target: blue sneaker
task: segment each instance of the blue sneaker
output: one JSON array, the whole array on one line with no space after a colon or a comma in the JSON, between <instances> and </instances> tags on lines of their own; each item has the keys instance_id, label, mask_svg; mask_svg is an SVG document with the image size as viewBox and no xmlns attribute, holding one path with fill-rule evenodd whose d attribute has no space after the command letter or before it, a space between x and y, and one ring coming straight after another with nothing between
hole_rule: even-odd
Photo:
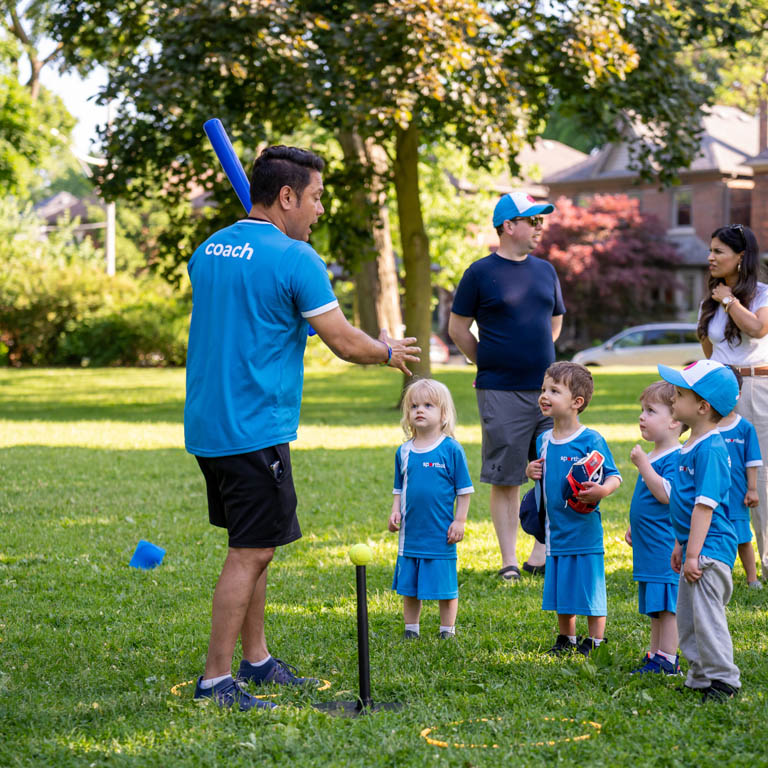
<instances>
[{"instance_id":1,"label":"blue sneaker","mask_svg":"<svg viewBox=\"0 0 768 768\"><path fill-rule=\"evenodd\" d=\"M247 711L254 708L259 709L273 709L277 706L270 702L265 702L246 692L230 677L208 689L201 688L202 675L197 681L194 696L195 700L211 699L220 707L230 707L237 702L241 711Z\"/></svg>"},{"instance_id":2,"label":"blue sneaker","mask_svg":"<svg viewBox=\"0 0 768 768\"><path fill-rule=\"evenodd\" d=\"M270 661L261 666L254 666L245 660L241 661L238 671L237 678L238 682L248 682L258 685L270 683L298 686L303 685L318 685L320 680L310 677L298 677L296 668L279 659L273 657Z\"/></svg>"},{"instance_id":3,"label":"blue sneaker","mask_svg":"<svg viewBox=\"0 0 768 768\"><path fill-rule=\"evenodd\" d=\"M646 653L645 662L644 666L638 668L632 671L631 674L643 674L650 673L670 675L679 675L681 672L679 662L679 656L676 656L674 664L658 653L651 657L650 653Z\"/></svg>"}]
</instances>

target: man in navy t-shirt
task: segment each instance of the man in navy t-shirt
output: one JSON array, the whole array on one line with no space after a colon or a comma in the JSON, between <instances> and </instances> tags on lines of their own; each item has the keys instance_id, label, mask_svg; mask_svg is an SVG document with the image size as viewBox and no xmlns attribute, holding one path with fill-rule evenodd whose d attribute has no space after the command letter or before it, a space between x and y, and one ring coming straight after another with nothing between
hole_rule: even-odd
<instances>
[{"instance_id":1,"label":"man in navy t-shirt","mask_svg":"<svg viewBox=\"0 0 768 768\"><path fill-rule=\"evenodd\" d=\"M537 436L552 425L551 419L543 417L538 406L538 397L545 370L555 359L554 342L560 334L565 307L558 278L551 263L530 255L540 237L544 216L555 210L551 203L539 203L523 192L513 192L501 197L495 208L492 220L501 241L497 251L475 262L465 271L456 292L449 323L449 335L466 357L477 364L476 389L482 429L482 467L480 480L491 484L490 509L502 556L502 567L498 574L508 580L518 580L520 575L515 551L519 518L520 486L526 481L525 469ZM532 573L543 573L545 558L544 545L535 541L533 551L522 567ZM479 340L469 331L474 320L478 324Z\"/></svg>"},{"instance_id":2,"label":"man in navy t-shirt","mask_svg":"<svg viewBox=\"0 0 768 768\"><path fill-rule=\"evenodd\" d=\"M254 163L250 184L251 208L249 217L211 235L193 254L187 266L194 294L187 360L187 389L184 416L186 449L196 457L206 482L210 523L228 529L228 553L213 596L212 626L204 675L198 679L194 697L212 699L220 706L238 705L241 710L274 706L241 689L240 682L298 684L312 681L295 675L290 666L268 654L264 630L267 568L276 548L300 537L288 443L296 438L303 383L303 359L309 323L337 356L354 363L384 363L408 373L407 362L418 360L415 339L393 340L383 330L377 342L347 322L333 293L324 263L307 241L312 227L324 211L321 201L323 160L309 151L279 145L265 149ZM230 672L237 636L241 637L243 656L236 682Z\"/></svg>"}]
</instances>

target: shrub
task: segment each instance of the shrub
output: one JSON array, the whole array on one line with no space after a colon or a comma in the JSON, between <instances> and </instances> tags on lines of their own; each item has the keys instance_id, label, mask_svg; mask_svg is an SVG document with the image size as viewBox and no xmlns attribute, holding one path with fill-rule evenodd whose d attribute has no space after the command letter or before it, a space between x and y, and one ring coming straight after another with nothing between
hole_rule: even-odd
<instances>
[{"instance_id":1,"label":"shrub","mask_svg":"<svg viewBox=\"0 0 768 768\"><path fill-rule=\"evenodd\" d=\"M625 195L596 195L587 208L578 207L565 197L556 202L556 214L545 229L535 254L550 261L558 273L567 310L561 347L574 346L581 348L596 338L603 339L634 323L668 319L674 315L675 268L679 260L675 247L667 240L665 228L657 218L640 212L638 201Z\"/></svg>"},{"instance_id":2,"label":"shrub","mask_svg":"<svg viewBox=\"0 0 768 768\"><path fill-rule=\"evenodd\" d=\"M82 364L83 360L102 365L121 364L183 364L186 356L186 331L189 306L186 300L175 295L171 287L158 279L136 279L123 274L108 278L99 255L88 240L78 243L65 228L45 237L40 234L39 223L27 212L20 212L0 200L0 218L7 216L0 225L0 259L4 263L0 275L0 352L10 365Z\"/></svg>"}]
</instances>

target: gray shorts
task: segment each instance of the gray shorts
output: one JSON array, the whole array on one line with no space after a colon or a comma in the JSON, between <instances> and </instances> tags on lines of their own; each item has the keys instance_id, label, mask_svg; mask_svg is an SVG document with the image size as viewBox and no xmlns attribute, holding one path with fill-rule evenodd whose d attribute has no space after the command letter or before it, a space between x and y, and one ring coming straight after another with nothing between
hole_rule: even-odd
<instances>
[{"instance_id":1,"label":"gray shorts","mask_svg":"<svg viewBox=\"0 0 768 768\"><path fill-rule=\"evenodd\" d=\"M528 462L535 457L535 443L537 435L553 426L551 418L543 416L538 405L539 391L510 391L477 389L476 393L482 429L482 465L480 481L494 485L519 486L527 482L525 471Z\"/></svg>"}]
</instances>

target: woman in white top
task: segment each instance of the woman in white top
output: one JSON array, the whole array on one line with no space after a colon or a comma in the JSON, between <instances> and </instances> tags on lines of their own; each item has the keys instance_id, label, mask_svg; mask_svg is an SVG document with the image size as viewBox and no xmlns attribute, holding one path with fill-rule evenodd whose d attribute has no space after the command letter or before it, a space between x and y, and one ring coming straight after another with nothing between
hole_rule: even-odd
<instances>
[{"instance_id":1,"label":"woman in white top","mask_svg":"<svg viewBox=\"0 0 768 768\"><path fill-rule=\"evenodd\" d=\"M698 333L705 355L709 358L734 367L741 373L744 382L736 411L753 424L757 432L764 464L758 470L758 484L759 506L752 508L752 522L757 541L763 577L768 575L768 450L768 285L758 280L761 265L757 240L749 226L732 225L716 230L712 235L709 258L710 277L709 284L710 295L702 302L699 316Z\"/></svg>"}]
</instances>

